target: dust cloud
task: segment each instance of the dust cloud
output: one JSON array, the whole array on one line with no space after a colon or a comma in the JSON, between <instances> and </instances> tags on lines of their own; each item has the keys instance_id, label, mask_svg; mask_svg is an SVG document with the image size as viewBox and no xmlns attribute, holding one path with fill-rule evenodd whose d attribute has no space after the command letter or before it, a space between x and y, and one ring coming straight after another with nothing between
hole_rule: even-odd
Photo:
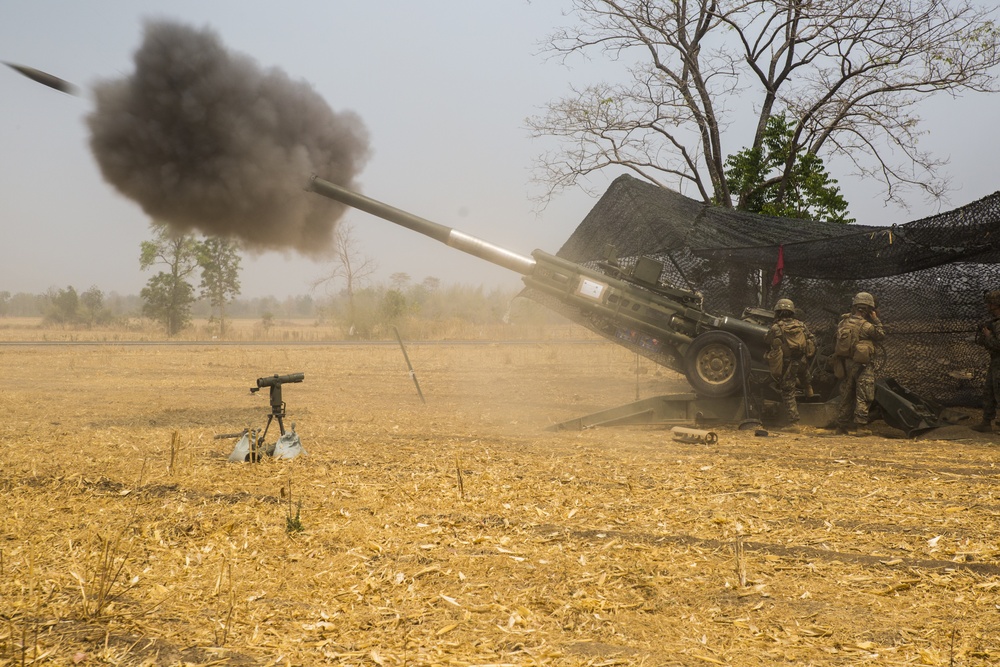
<instances>
[{"instance_id":1,"label":"dust cloud","mask_svg":"<svg viewBox=\"0 0 1000 667\"><path fill-rule=\"evenodd\" d=\"M293 80L280 69L263 69L252 58L228 50L214 31L162 20L146 22L143 42L134 55L135 72L122 78L100 81L94 88L96 107L87 117L91 148L105 179L126 196L137 202L148 215L180 232L198 231L206 235L239 239L248 250L294 250L313 257L329 254L336 222L345 206L304 191L312 173L347 187L369 155L367 132L359 117L351 112L335 112L308 83Z\"/></svg>"}]
</instances>

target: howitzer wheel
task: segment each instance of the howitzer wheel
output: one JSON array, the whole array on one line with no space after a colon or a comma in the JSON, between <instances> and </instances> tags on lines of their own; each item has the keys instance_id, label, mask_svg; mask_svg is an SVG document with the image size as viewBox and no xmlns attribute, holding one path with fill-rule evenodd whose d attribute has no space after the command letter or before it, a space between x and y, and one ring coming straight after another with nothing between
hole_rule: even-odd
<instances>
[{"instance_id":1,"label":"howitzer wheel","mask_svg":"<svg viewBox=\"0 0 1000 667\"><path fill-rule=\"evenodd\" d=\"M740 360L740 347L742 343L735 335L724 331L710 331L697 336L689 348L685 361L687 379L699 395L710 397L723 397L741 393L744 376L748 370Z\"/></svg>"}]
</instances>

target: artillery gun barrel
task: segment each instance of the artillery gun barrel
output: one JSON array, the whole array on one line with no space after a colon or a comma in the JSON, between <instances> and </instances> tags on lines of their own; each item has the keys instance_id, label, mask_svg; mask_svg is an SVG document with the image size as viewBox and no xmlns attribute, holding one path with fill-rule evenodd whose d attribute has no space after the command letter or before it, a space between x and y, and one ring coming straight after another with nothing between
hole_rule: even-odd
<instances>
[{"instance_id":1,"label":"artillery gun barrel","mask_svg":"<svg viewBox=\"0 0 1000 667\"><path fill-rule=\"evenodd\" d=\"M427 220L314 176L309 183L308 190L432 238L451 247L521 274L527 287L553 298L577 313L584 326L653 359L658 363L686 375L698 393L708 396L728 396L742 391L744 374L749 370L744 361L742 346L746 347L758 364L762 364L767 327L726 316L719 317L703 310L700 297L693 292L663 289L658 280L663 268L661 263L653 281L646 266L640 279L632 272L611 272L577 263L537 250L525 257L449 227Z\"/></svg>"},{"instance_id":2,"label":"artillery gun barrel","mask_svg":"<svg viewBox=\"0 0 1000 667\"><path fill-rule=\"evenodd\" d=\"M532 275L536 262L533 258L516 253L454 229L409 213L314 176L309 183L308 190L384 219L411 230L422 234L463 252L480 258L523 275Z\"/></svg>"}]
</instances>

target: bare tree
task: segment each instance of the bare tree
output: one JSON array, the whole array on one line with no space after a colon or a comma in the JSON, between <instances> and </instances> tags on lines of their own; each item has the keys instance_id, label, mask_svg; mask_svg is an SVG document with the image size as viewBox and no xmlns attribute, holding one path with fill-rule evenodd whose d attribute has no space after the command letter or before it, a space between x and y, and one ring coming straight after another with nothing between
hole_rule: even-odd
<instances>
[{"instance_id":1,"label":"bare tree","mask_svg":"<svg viewBox=\"0 0 1000 667\"><path fill-rule=\"evenodd\" d=\"M346 222L341 222L338 226L334 236L334 257L331 270L312 284L314 289L324 285L343 282L343 288L348 298L350 322L353 327L356 314L354 296L356 288L360 285L377 270L377 264L375 260L363 254L359 247L359 243L353 233L353 226Z\"/></svg>"},{"instance_id":2,"label":"bare tree","mask_svg":"<svg viewBox=\"0 0 1000 667\"><path fill-rule=\"evenodd\" d=\"M997 92L995 68L1000 61L1000 32L994 22L996 8L984 9L970 0L593 0L571 0L578 23L549 36L546 52L558 58L598 53L623 62L629 83L592 85L550 104L543 115L527 119L534 135L562 137L562 149L540 156L536 179L545 186L542 202L589 174L608 167L624 168L656 184L695 189L702 200L731 207L748 193L732 192L726 174L726 158L744 148L760 150L770 117L784 114L793 129L787 163L772 178L780 179L780 189L797 159L805 155L846 157L858 175L883 182L887 199L901 204L902 191L914 186L937 198L949 187L939 168L945 163L917 147L921 133L914 103L938 93ZM738 119L752 119L753 140L729 147L727 130Z\"/></svg>"},{"instance_id":3,"label":"bare tree","mask_svg":"<svg viewBox=\"0 0 1000 667\"><path fill-rule=\"evenodd\" d=\"M399 291L403 291L411 281L411 278L409 274L404 272L396 272L391 274L389 278L390 288Z\"/></svg>"}]
</instances>

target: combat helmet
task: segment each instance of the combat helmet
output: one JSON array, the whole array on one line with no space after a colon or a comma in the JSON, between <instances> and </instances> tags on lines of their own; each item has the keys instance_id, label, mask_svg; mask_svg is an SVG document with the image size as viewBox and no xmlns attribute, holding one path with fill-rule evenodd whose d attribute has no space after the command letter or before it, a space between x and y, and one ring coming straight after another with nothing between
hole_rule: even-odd
<instances>
[{"instance_id":1,"label":"combat helmet","mask_svg":"<svg viewBox=\"0 0 1000 667\"><path fill-rule=\"evenodd\" d=\"M778 300L775 304L774 308L774 312L777 313L784 311L795 313L795 308L794 303L789 298L783 298Z\"/></svg>"},{"instance_id":2,"label":"combat helmet","mask_svg":"<svg viewBox=\"0 0 1000 667\"><path fill-rule=\"evenodd\" d=\"M867 292L859 292L853 297L852 306L864 305L875 309L875 301L873 295Z\"/></svg>"}]
</instances>

